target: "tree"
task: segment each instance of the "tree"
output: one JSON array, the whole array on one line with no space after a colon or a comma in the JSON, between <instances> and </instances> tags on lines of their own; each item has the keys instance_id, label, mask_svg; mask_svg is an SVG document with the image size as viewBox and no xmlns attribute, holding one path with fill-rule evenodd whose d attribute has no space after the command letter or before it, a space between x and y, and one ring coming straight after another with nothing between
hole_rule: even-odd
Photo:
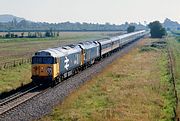
<instances>
[{"instance_id":1,"label":"tree","mask_svg":"<svg viewBox=\"0 0 180 121\"><path fill-rule=\"evenodd\" d=\"M28 32L28 38L31 38L31 32Z\"/></svg>"},{"instance_id":2,"label":"tree","mask_svg":"<svg viewBox=\"0 0 180 121\"><path fill-rule=\"evenodd\" d=\"M158 21L153 21L155 22L151 22L148 26L150 29L151 37L154 38L161 38L166 35L166 31L165 28L163 28L162 24Z\"/></svg>"},{"instance_id":3,"label":"tree","mask_svg":"<svg viewBox=\"0 0 180 121\"><path fill-rule=\"evenodd\" d=\"M46 37L54 37L54 35L51 29L50 31L46 31L45 36Z\"/></svg>"},{"instance_id":4,"label":"tree","mask_svg":"<svg viewBox=\"0 0 180 121\"><path fill-rule=\"evenodd\" d=\"M9 33L5 35L5 38L10 38L10 34Z\"/></svg>"},{"instance_id":5,"label":"tree","mask_svg":"<svg viewBox=\"0 0 180 121\"><path fill-rule=\"evenodd\" d=\"M45 36L46 37L51 37L51 33L48 31L46 31Z\"/></svg>"},{"instance_id":6,"label":"tree","mask_svg":"<svg viewBox=\"0 0 180 121\"><path fill-rule=\"evenodd\" d=\"M22 32L21 35L22 39L24 36L24 32Z\"/></svg>"},{"instance_id":7,"label":"tree","mask_svg":"<svg viewBox=\"0 0 180 121\"><path fill-rule=\"evenodd\" d=\"M59 32L57 32L56 36L59 37Z\"/></svg>"},{"instance_id":8,"label":"tree","mask_svg":"<svg viewBox=\"0 0 180 121\"><path fill-rule=\"evenodd\" d=\"M135 31L135 26L131 25L129 25L129 27L127 29L127 33L130 33Z\"/></svg>"}]
</instances>

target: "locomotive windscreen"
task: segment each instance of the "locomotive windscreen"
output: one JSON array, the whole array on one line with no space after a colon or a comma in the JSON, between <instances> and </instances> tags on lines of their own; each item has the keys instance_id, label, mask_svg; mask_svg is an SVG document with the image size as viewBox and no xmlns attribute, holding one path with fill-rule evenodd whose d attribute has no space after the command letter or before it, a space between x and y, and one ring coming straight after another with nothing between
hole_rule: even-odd
<instances>
[{"instance_id":1,"label":"locomotive windscreen","mask_svg":"<svg viewBox=\"0 0 180 121\"><path fill-rule=\"evenodd\" d=\"M32 60L32 64L54 64L55 62L53 57L33 57Z\"/></svg>"}]
</instances>

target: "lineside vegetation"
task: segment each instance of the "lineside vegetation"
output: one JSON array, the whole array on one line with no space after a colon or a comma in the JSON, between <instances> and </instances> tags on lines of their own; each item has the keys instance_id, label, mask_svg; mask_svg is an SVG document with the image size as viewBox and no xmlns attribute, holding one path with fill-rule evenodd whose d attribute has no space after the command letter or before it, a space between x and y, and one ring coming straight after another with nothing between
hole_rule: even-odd
<instances>
[{"instance_id":1,"label":"lineside vegetation","mask_svg":"<svg viewBox=\"0 0 180 121\"><path fill-rule=\"evenodd\" d=\"M179 101L180 97L180 37L175 37L177 38L171 37L173 38L168 38L169 46L171 50L172 48L173 59L174 63L174 67L173 67L175 74L174 72L176 87L177 94L178 98L177 96L178 100L177 111L176 110L178 118L180 118L180 99Z\"/></svg>"}]
</instances>

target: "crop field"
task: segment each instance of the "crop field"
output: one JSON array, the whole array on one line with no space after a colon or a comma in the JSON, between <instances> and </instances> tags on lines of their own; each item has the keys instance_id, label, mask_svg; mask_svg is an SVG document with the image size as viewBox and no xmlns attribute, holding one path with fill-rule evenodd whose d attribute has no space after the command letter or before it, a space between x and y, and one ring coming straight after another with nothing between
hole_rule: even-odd
<instances>
[{"instance_id":1,"label":"crop field","mask_svg":"<svg viewBox=\"0 0 180 121\"><path fill-rule=\"evenodd\" d=\"M171 121L175 115L173 110L175 106L175 100L173 92L173 86L170 80L168 65L168 59L167 52L166 48L159 49L154 47L150 48L143 47L144 45L153 41L158 41L158 39L146 39L138 43L138 47L134 49L130 52L122 57L116 60L102 71L100 74L94 76L94 78L89 81L74 92L69 96L60 104L56 106L52 113L39 120L42 121L61 121L59 120L68 121L72 120L85 121L90 121L94 120L99 121L145 121L152 120L156 121L163 120Z\"/></svg>"},{"instance_id":2,"label":"crop field","mask_svg":"<svg viewBox=\"0 0 180 121\"><path fill-rule=\"evenodd\" d=\"M29 83L31 81L30 76L31 78L31 71L30 60L29 60L34 53L34 52L42 49L46 49L52 47L56 47L62 45L79 42L79 41L83 41L97 39L105 37L112 36L117 34L121 34L118 32L62 32L58 38L24 38L4 39L0 39L0 92L7 91L19 87L20 85Z\"/></svg>"}]
</instances>

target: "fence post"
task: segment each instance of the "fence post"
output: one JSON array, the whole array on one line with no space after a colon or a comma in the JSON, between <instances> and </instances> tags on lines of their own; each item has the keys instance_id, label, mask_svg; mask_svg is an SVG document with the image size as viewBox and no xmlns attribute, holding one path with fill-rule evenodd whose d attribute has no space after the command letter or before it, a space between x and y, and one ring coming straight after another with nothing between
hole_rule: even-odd
<instances>
[{"instance_id":1,"label":"fence post","mask_svg":"<svg viewBox=\"0 0 180 121\"><path fill-rule=\"evenodd\" d=\"M16 63L14 59L14 63L13 67L17 66L15 65Z\"/></svg>"},{"instance_id":2,"label":"fence post","mask_svg":"<svg viewBox=\"0 0 180 121\"><path fill-rule=\"evenodd\" d=\"M31 58L24 59L22 58L23 59L12 60L14 61L2 63L0 66L0 70L2 70L4 67L4 69L8 68L12 68L17 66L20 65L24 64L28 64L32 62Z\"/></svg>"},{"instance_id":3,"label":"fence post","mask_svg":"<svg viewBox=\"0 0 180 121\"><path fill-rule=\"evenodd\" d=\"M18 61L19 65L21 65L21 61L19 60L18 59L19 63Z\"/></svg>"},{"instance_id":4,"label":"fence post","mask_svg":"<svg viewBox=\"0 0 180 121\"><path fill-rule=\"evenodd\" d=\"M4 70L6 67L6 62L4 65Z\"/></svg>"}]
</instances>

